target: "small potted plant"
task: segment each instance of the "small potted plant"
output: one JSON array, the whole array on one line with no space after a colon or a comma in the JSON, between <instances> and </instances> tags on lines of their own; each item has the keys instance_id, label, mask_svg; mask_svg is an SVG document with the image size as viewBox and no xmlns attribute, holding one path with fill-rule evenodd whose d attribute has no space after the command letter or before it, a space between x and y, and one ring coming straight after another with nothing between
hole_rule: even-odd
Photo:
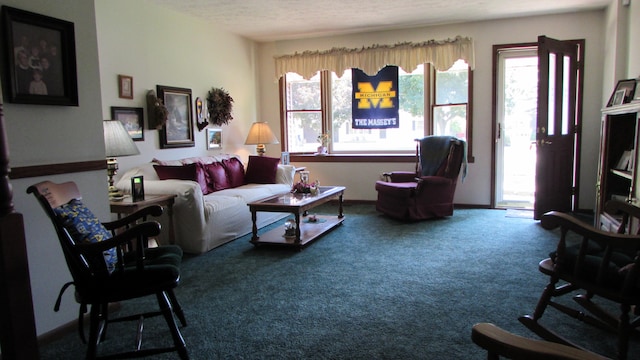
<instances>
[{"instance_id":1,"label":"small potted plant","mask_svg":"<svg viewBox=\"0 0 640 360\"><path fill-rule=\"evenodd\" d=\"M327 133L323 133L319 135L318 135L317 139L320 144L317 149L317 155L326 155L328 151L328 145L330 137L331 136Z\"/></svg>"}]
</instances>

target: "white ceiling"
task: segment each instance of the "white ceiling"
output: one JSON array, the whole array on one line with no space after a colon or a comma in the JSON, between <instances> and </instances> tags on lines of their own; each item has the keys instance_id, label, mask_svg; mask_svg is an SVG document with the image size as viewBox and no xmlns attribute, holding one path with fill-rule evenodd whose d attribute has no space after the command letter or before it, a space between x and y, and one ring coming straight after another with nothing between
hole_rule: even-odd
<instances>
[{"instance_id":1,"label":"white ceiling","mask_svg":"<svg viewBox=\"0 0 640 360\"><path fill-rule=\"evenodd\" d=\"M230 32L258 41L271 41L318 36L322 36L430 25L558 13L564 13L603 8L613 0L411 0L218 0L148 0L149 2L159 4L193 16L203 18Z\"/></svg>"}]
</instances>

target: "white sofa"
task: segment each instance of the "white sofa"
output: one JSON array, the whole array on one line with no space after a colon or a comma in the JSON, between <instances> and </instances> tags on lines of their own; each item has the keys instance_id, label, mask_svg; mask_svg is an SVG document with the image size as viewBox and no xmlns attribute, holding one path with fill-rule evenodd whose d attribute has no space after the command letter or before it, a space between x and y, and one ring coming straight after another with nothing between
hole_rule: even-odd
<instances>
[{"instance_id":1,"label":"white sofa","mask_svg":"<svg viewBox=\"0 0 640 360\"><path fill-rule=\"evenodd\" d=\"M189 158L172 161L153 161L128 170L117 181L116 186L126 193L130 193L131 185L130 177L143 175L145 195L160 194L176 194L177 196L173 210L173 218L176 242L186 253L200 254L251 232L252 228L251 214L247 203L278 194L290 191L294 182L295 166L278 164L274 183L249 183L204 194L202 184L194 180L160 179L153 165L176 166L192 164L210 164L238 157L234 155L220 155L207 157ZM259 228L286 217L287 213L258 212L257 217L257 224ZM166 227L167 218L163 215L161 222ZM165 233L160 240L164 242L168 238ZM250 159L246 170L252 165Z\"/></svg>"}]
</instances>

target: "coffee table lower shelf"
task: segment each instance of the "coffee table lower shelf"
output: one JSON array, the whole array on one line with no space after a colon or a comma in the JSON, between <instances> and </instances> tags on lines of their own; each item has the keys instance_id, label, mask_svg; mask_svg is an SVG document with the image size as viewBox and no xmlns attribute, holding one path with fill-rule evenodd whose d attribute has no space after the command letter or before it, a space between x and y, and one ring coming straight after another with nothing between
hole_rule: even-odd
<instances>
[{"instance_id":1,"label":"coffee table lower shelf","mask_svg":"<svg viewBox=\"0 0 640 360\"><path fill-rule=\"evenodd\" d=\"M300 242L296 241L295 237L284 237L284 227L279 227L259 235L258 239L252 239L250 242L257 246L262 244L269 245L278 246L297 247L301 248L337 226L342 224L345 218L344 217L321 215L317 215L318 222L309 222L305 216L300 222Z\"/></svg>"}]
</instances>

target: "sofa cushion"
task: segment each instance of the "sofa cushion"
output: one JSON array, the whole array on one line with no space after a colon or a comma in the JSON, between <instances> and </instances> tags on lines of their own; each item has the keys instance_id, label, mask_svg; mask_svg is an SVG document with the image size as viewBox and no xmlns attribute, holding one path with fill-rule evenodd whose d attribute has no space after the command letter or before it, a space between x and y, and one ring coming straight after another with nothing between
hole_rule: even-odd
<instances>
[{"instance_id":1,"label":"sofa cushion","mask_svg":"<svg viewBox=\"0 0 640 360\"><path fill-rule=\"evenodd\" d=\"M229 180L230 187L237 187L243 185L245 181L244 180L245 174L244 170L244 166L239 159L233 157L231 158L222 160L222 163L226 171L228 180Z\"/></svg>"},{"instance_id":2,"label":"sofa cushion","mask_svg":"<svg viewBox=\"0 0 640 360\"><path fill-rule=\"evenodd\" d=\"M183 180L189 180L197 182L199 184L202 191L205 195L211 192L209 188L205 170L201 164L197 163L190 164L178 166L153 165L160 180L174 179Z\"/></svg>"},{"instance_id":3,"label":"sofa cushion","mask_svg":"<svg viewBox=\"0 0 640 360\"><path fill-rule=\"evenodd\" d=\"M279 158L275 158L263 156L249 156L249 159L245 176L245 183L266 184L271 184L275 183L276 177L276 173L278 168Z\"/></svg>"},{"instance_id":4,"label":"sofa cushion","mask_svg":"<svg viewBox=\"0 0 640 360\"><path fill-rule=\"evenodd\" d=\"M213 192L223 190L231 187L227 174L226 170L222 163L214 162L203 166L206 171L208 179L208 187L212 193Z\"/></svg>"}]
</instances>

